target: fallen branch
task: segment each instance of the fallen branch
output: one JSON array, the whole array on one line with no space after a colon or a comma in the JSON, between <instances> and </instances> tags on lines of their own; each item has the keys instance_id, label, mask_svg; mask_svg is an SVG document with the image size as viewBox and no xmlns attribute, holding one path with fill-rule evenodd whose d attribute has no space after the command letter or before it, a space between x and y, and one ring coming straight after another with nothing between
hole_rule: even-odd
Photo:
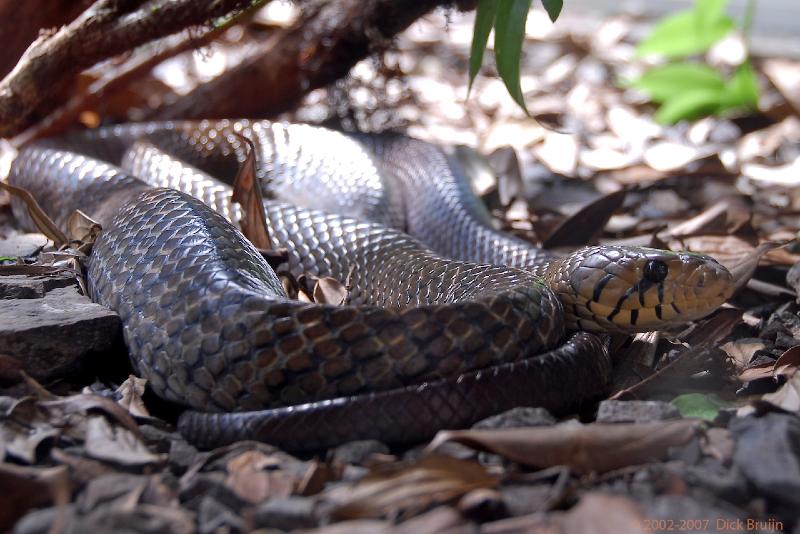
<instances>
[{"instance_id":1,"label":"fallen branch","mask_svg":"<svg viewBox=\"0 0 800 534\"><path fill-rule=\"evenodd\" d=\"M72 84L80 72L102 61L155 39L169 35L193 26L209 24L214 28L228 25L245 12L265 4L270 0L217 0L210 2L197 2L193 0L99 0L71 23L51 35L43 35L31 44L13 70L0 83L0 137L8 137L17 133L56 106L59 95Z\"/></svg>"},{"instance_id":2,"label":"fallen branch","mask_svg":"<svg viewBox=\"0 0 800 534\"><path fill-rule=\"evenodd\" d=\"M218 118L244 116L253 117L268 117L293 108L309 91L329 84L346 75L353 65L373 52L386 47L392 38L416 20L438 6L454 4L453 0L327 0L306 8L296 24L263 44L238 65L228 70L218 77L199 86L173 103L154 111L149 118Z\"/></svg>"}]
</instances>

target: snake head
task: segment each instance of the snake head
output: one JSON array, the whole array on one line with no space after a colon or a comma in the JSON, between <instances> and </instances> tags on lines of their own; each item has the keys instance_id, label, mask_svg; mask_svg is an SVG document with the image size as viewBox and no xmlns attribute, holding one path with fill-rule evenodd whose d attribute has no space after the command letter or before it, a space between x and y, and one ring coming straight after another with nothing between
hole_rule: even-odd
<instances>
[{"instance_id":1,"label":"snake head","mask_svg":"<svg viewBox=\"0 0 800 534\"><path fill-rule=\"evenodd\" d=\"M730 297L733 291L733 281L731 273L710 256L687 252L676 252L640 247L601 246L583 248L551 264L546 277L564 305L567 327L574 330L638 332L658 330L701 318L716 309Z\"/></svg>"}]
</instances>

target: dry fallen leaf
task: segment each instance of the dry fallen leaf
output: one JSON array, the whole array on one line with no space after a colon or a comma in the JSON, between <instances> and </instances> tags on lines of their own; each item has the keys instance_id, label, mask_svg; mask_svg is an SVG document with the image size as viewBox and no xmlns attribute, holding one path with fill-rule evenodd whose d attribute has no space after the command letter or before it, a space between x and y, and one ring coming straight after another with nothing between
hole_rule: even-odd
<instances>
[{"instance_id":1,"label":"dry fallen leaf","mask_svg":"<svg viewBox=\"0 0 800 534\"><path fill-rule=\"evenodd\" d=\"M666 240L670 237L680 238L706 234L712 234L725 235L734 234L751 220L751 211L749 206L741 197L728 197L714 204L697 215L659 234L661 240Z\"/></svg>"},{"instance_id":2,"label":"dry fallen leaf","mask_svg":"<svg viewBox=\"0 0 800 534\"><path fill-rule=\"evenodd\" d=\"M480 450L489 451L521 464L539 469L559 465L565 465L580 473L601 472L645 462L662 456L669 447L685 444L702 427L695 419L633 424L602 424L598 423L586 425L563 423L554 426L489 430L444 431L438 433L427 449L433 451L445 443L453 441Z\"/></svg>"},{"instance_id":3,"label":"dry fallen leaf","mask_svg":"<svg viewBox=\"0 0 800 534\"><path fill-rule=\"evenodd\" d=\"M57 248L69 242L67 237L44 211L39 205L35 198L25 189L0 181L0 189L4 189L21 200L26 204L28 214L39 230L42 233L55 243Z\"/></svg>"},{"instance_id":4,"label":"dry fallen leaf","mask_svg":"<svg viewBox=\"0 0 800 534\"><path fill-rule=\"evenodd\" d=\"M3 532L10 531L16 521L31 509L51 502L59 508L59 513L51 526L51 532L60 532L63 525L63 515L64 509L70 498L70 486L68 468L64 466L41 468L27 467L6 463L0 463L0 492L3 496L3 506L0 506L0 528Z\"/></svg>"},{"instance_id":5,"label":"dry fallen leaf","mask_svg":"<svg viewBox=\"0 0 800 534\"><path fill-rule=\"evenodd\" d=\"M257 450L249 450L229 460L226 466L227 473L226 484L232 490L241 498L252 503L262 502L270 497L285 497L292 494L298 482L297 478L289 472L277 468L281 465L280 459L265 454Z\"/></svg>"},{"instance_id":6,"label":"dry fallen leaf","mask_svg":"<svg viewBox=\"0 0 800 534\"><path fill-rule=\"evenodd\" d=\"M740 339L728 341L720 347L730 358L736 368L740 370L744 370L752 359L753 355L759 350L764 349L766 345L761 339Z\"/></svg>"},{"instance_id":7,"label":"dry fallen leaf","mask_svg":"<svg viewBox=\"0 0 800 534\"><path fill-rule=\"evenodd\" d=\"M761 400L771 404L781 409L792 412L800 412L800 373L796 373L780 387L777 391L763 395Z\"/></svg>"},{"instance_id":8,"label":"dry fallen leaf","mask_svg":"<svg viewBox=\"0 0 800 534\"><path fill-rule=\"evenodd\" d=\"M800 114L800 62L781 58L770 58L763 61L762 68L764 73L792 106L796 113Z\"/></svg>"},{"instance_id":9,"label":"dry fallen leaf","mask_svg":"<svg viewBox=\"0 0 800 534\"><path fill-rule=\"evenodd\" d=\"M236 135L248 148L246 159L242 164L236 176L233 188L232 201L240 204L242 208L242 217L240 223L243 233L254 246L260 249L271 249L272 245L267 229L266 216L263 204L263 196L256 172L255 149L251 141L243 136Z\"/></svg>"},{"instance_id":10,"label":"dry fallen leaf","mask_svg":"<svg viewBox=\"0 0 800 534\"><path fill-rule=\"evenodd\" d=\"M627 194L627 190L621 189L597 199L581 208L578 212L565 220L547 236L543 243L544 248L552 248L562 246L581 246L591 243L600 233L614 212L621 207Z\"/></svg>"},{"instance_id":11,"label":"dry fallen leaf","mask_svg":"<svg viewBox=\"0 0 800 534\"><path fill-rule=\"evenodd\" d=\"M578 142L576 136L549 131L545 135L543 143L533 148L533 152L538 159L552 171L563 175L570 176L574 175L577 166L578 156Z\"/></svg>"},{"instance_id":12,"label":"dry fallen leaf","mask_svg":"<svg viewBox=\"0 0 800 534\"><path fill-rule=\"evenodd\" d=\"M673 171L680 169L693 162L704 158L715 153L716 149L710 146L700 147L685 144L666 141L661 141L653 144L645 149L643 157L645 163L653 169L659 171Z\"/></svg>"},{"instance_id":13,"label":"dry fallen leaf","mask_svg":"<svg viewBox=\"0 0 800 534\"><path fill-rule=\"evenodd\" d=\"M497 480L481 466L475 462L438 455L429 455L412 464L398 463L377 465L371 472L354 485L337 487L323 493L321 498L332 507L332 516L340 519L373 518L396 516L411 517L435 505L450 502L477 488L495 487Z\"/></svg>"},{"instance_id":14,"label":"dry fallen leaf","mask_svg":"<svg viewBox=\"0 0 800 534\"><path fill-rule=\"evenodd\" d=\"M336 279L329 277L322 277L316 279L313 291L313 298L314 302L324 304L342 305L346 302L348 291L346 286Z\"/></svg>"},{"instance_id":15,"label":"dry fallen leaf","mask_svg":"<svg viewBox=\"0 0 800 534\"><path fill-rule=\"evenodd\" d=\"M773 371L773 375L777 378L783 376L790 378L795 375L800 365L800 345L796 345L786 350L778 359L775 363Z\"/></svg>"},{"instance_id":16,"label":"dry fallen leaf","mask_svg":"<svg viewBox=\"0 0 800 534\"><path fill-rule=\"evenodd\" d=\"M152 454L136 435L123 427L112 425L104 416L90 416L86 422L85 450L88 456L101 460L108 461L125 466L137 466L162 463L167 459L165 454Z\"/></svg>"},{"instance_id":17,"label":"dry fallen leaf","mask_svg":"<svg viewBox=\"0 0 800 534\"><path fill-rule=\"evenodd\" d=\"M116 393L121 395L121 398L116 402L128 410L131 415L141 417L151 417L142 399L144 393L147 380L130 374L129 377L117 388Z\"/></svg>"}]
</instances>

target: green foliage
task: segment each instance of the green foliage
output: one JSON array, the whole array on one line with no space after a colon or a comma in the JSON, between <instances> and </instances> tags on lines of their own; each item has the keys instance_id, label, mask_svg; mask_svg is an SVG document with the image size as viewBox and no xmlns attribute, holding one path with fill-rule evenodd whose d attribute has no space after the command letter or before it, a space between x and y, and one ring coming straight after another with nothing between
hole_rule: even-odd
<instances>
[{"instance_id":1,"label":"green foliage","mask_svg":"<svg viewBox=\"0 0 800 534\"><path fill-rule=\"evenodd\" d=\"M730 407L731 404L718 398L717 396L697 393L679 395L670 402L676 406L683 417L694 417L704 419L710 421L714 420L721 409Z\"/></svg>"},{"instance_id":2,"label":"green foliage","mask_svg":"<svg viewBox=\"0 0 800 534\"><path fill-rule=\"evenodd\" d=\"M629 85L646 93L654 102L662 104L655 116L656 121L665 124L672 124L685 119L693 119L708 115L724 115L743 109L753 109L757 106L759 95L756 77L750 62L746 60L728 80L720 71L701 63L685 60L653 68ZM735 27L734 21L724 13L729 0L697 0L694 8L668 17L658 24L647 38L641 42L637 50L640 56L654 54L673 59L704 53L715 43L729 34Z\"/></svg>"},{"instance_id":3,"label":"green foliage","mask_svg":"<svg viewBox=\"0 0 800 534\"><path fill-rule=\"evenodd\" d=\"M482 63L484 52L492 27L495 31L494 47L497 70L509 93L518 105L527 113L520 85L520 61L525 32L525 25L532 0L479 0L476 15L470 55L469 74L469 86L470 90ZM563 0L541 0L552 22L556 20L563 6Z\"/></svg>"},{"instance_id":4,"label":"green foliage","mask_svg":"<svg viewBox=\"0 0 800 534\"><path fill-rule=\"evenodd\" d=\"M655 27L651 33L638 47L637 52L641 55L657 54L670 58L677 58L705 52L715 43L729 34L735 27L734 21L724 13L729 0L697 0L694 8L677 13L664 19Z\"/></svg>"}]
</instances>

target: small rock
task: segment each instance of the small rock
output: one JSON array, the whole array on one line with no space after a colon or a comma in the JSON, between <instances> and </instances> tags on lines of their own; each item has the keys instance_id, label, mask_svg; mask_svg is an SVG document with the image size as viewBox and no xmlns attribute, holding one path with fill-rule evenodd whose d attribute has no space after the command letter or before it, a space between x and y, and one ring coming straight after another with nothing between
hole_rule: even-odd
<instances>
[{"instance_id":1,"label":"small rock","mask_svg":"<svg viewBox=\"0 0 800 534\"><path fill-rule=\"evenodd\" d=\"M198 473L182 482L179 496L180 500L184 507L190 510L197 511L202 506L202 502L205 497L212 497L227 508L233 510L238 513L247 503L242 499L231 489L225 483L226 475L221 472L213 472L211 473Z\"/></svg>"},{"instance_id":2,"label":"small rock","mask_svg":"<svg viewBox=\"0 0 800 534\"><path fill-rule=\"evenodd\" d=\"M32 511L23 517L14 525L13 534L47 534L52 531L52 527L55 523L57 519L61 521L62 527L62 532L87 532L91 531L89 525L85 522L77 517L74 504L68 504L62 508L60 507L51 507L38 510Z\"/></svg>"},{"instance_id":3,"label":"small rock","mask_svg":"<svg viewBox=\"0 0 800 534\"><path fill-rule=\"evenodd\" d=\"M49 290L43 298L3 300L0 309L0 353L6 353L24 362L26 372L38 380L55 378L76 371L88 363L84 357L89 354L97 354L111 350L121 339L120 319L116 313L92 302L72 287L62 287Z\"/></svg>"},{"instance_id":4,"label":"small rock","mask_svg":"<svg viewBox=\"0 0 800 534\"><path fill-rule=\"evenodd\" d=\"M218 532L244 532L247 530L242 520L231 510L211 497L207 496L202 498L199 508L198 517L198 532L201 534L210 534Z\"/></svg>"},{"instance_id":5,"label":"small rock","mask_svg":"<svg viewBox=\"0 0 800 534\"><path fill-rule=\"evenodd\" d=\"M38 252L49 243L48 238L42 234L38 233L29 233L25 234L19 234L6 239L0 240L0 257L27 257L32 256Z\"/></svg>"},{"instance_id":6,"label":"small rock","mask_svg":"<svg viewBox=\"0 0 800 534\"><path fill-rule=\"evenodd\" d=\"M494 489L488 488L480 488L471 491L463 496L459 501L457 507L460 512L464 516L479 522L483 522L500 518L507 515L507 510L501 493Z\"/></svg>"},{"instance_id":7,"label":"small rock","mask_svg":"<svg viewBox=\"0 0 800 534\"><path fill-rule=\"evenodd\" d=\"M303 528L313 528L318 526L319 520L315 511L315 502L313 498L297 496L272 498L257 507L254 513L254 528L271 528L288 531Z\"/></svg>"},{"instance_id":8,"label":"small rock","mask_svg":"<svg viewBox=\"0 0 800 534\"><path fill-rule=\"evenodd\" d=\"M681 417L679 410L673 405L669 403L660 401L625 401L607 400L600 403L596 420L597 422L610 423L615 423L632 422L639 423L672 419L676 419Z\"/></svg>"},{"instance_id":9,"label":"small rock","mask_svg":"<svg viewBox=\"0 0 800 534\"><path fill-rule=\"evenodd\" d=\"M372 454L389 454L389 449L384 443L374 440L362 440L345 443L337 447L333 452L333 460L346 464L362 465Z\"/></svg>"},{"instance_id":10,"label":"small rock","mask_svg":"<svg viewBox=\"0 0 800 534\"><path fill-rule=\"evenodd\" d=\"M514 516L521 516L546 511L551 504L554 494L557 490L549 484L504 484L499 488L509 515Z\"/></svg>"},{"instance_id":11,"label":"small rock","mask_svg":"<svg viewBox=\"0 0 800 534\"><path fill-rule=\"evenodd\" d=\"M546 409L538 407L517 407L497 415L482 420L473 425L472 429L489 429L512 428L535 426L547 426L555 424L556 420Z\"/></svg>"},{"instance_id":12,"label":"small rock","mask_svg":"<svg viewBox=\"0 0 800 534\"><path fill-rule=\"evenodd\" d=\"M733 419L728 426L736 441L736 449L734 455L734 462L748 480L762 493L795 508L800 507L800 418L794 415L774 413L770 413L760 417L751 416Z\"/></svg>"},{"instance_id":13,"label":"small rock","mask_svg":"<svg viewBox=\"0 0 800 534\"><path fill-rule=\"evenodd\" d=\"M77 288L78 284L75 275L67 273L58 273L54 274L32 276L26 275L12 275L0 276L0 299L32 299L43 298L47 292L58 288L73 287Z\"/></svg>"}]
</instances>

